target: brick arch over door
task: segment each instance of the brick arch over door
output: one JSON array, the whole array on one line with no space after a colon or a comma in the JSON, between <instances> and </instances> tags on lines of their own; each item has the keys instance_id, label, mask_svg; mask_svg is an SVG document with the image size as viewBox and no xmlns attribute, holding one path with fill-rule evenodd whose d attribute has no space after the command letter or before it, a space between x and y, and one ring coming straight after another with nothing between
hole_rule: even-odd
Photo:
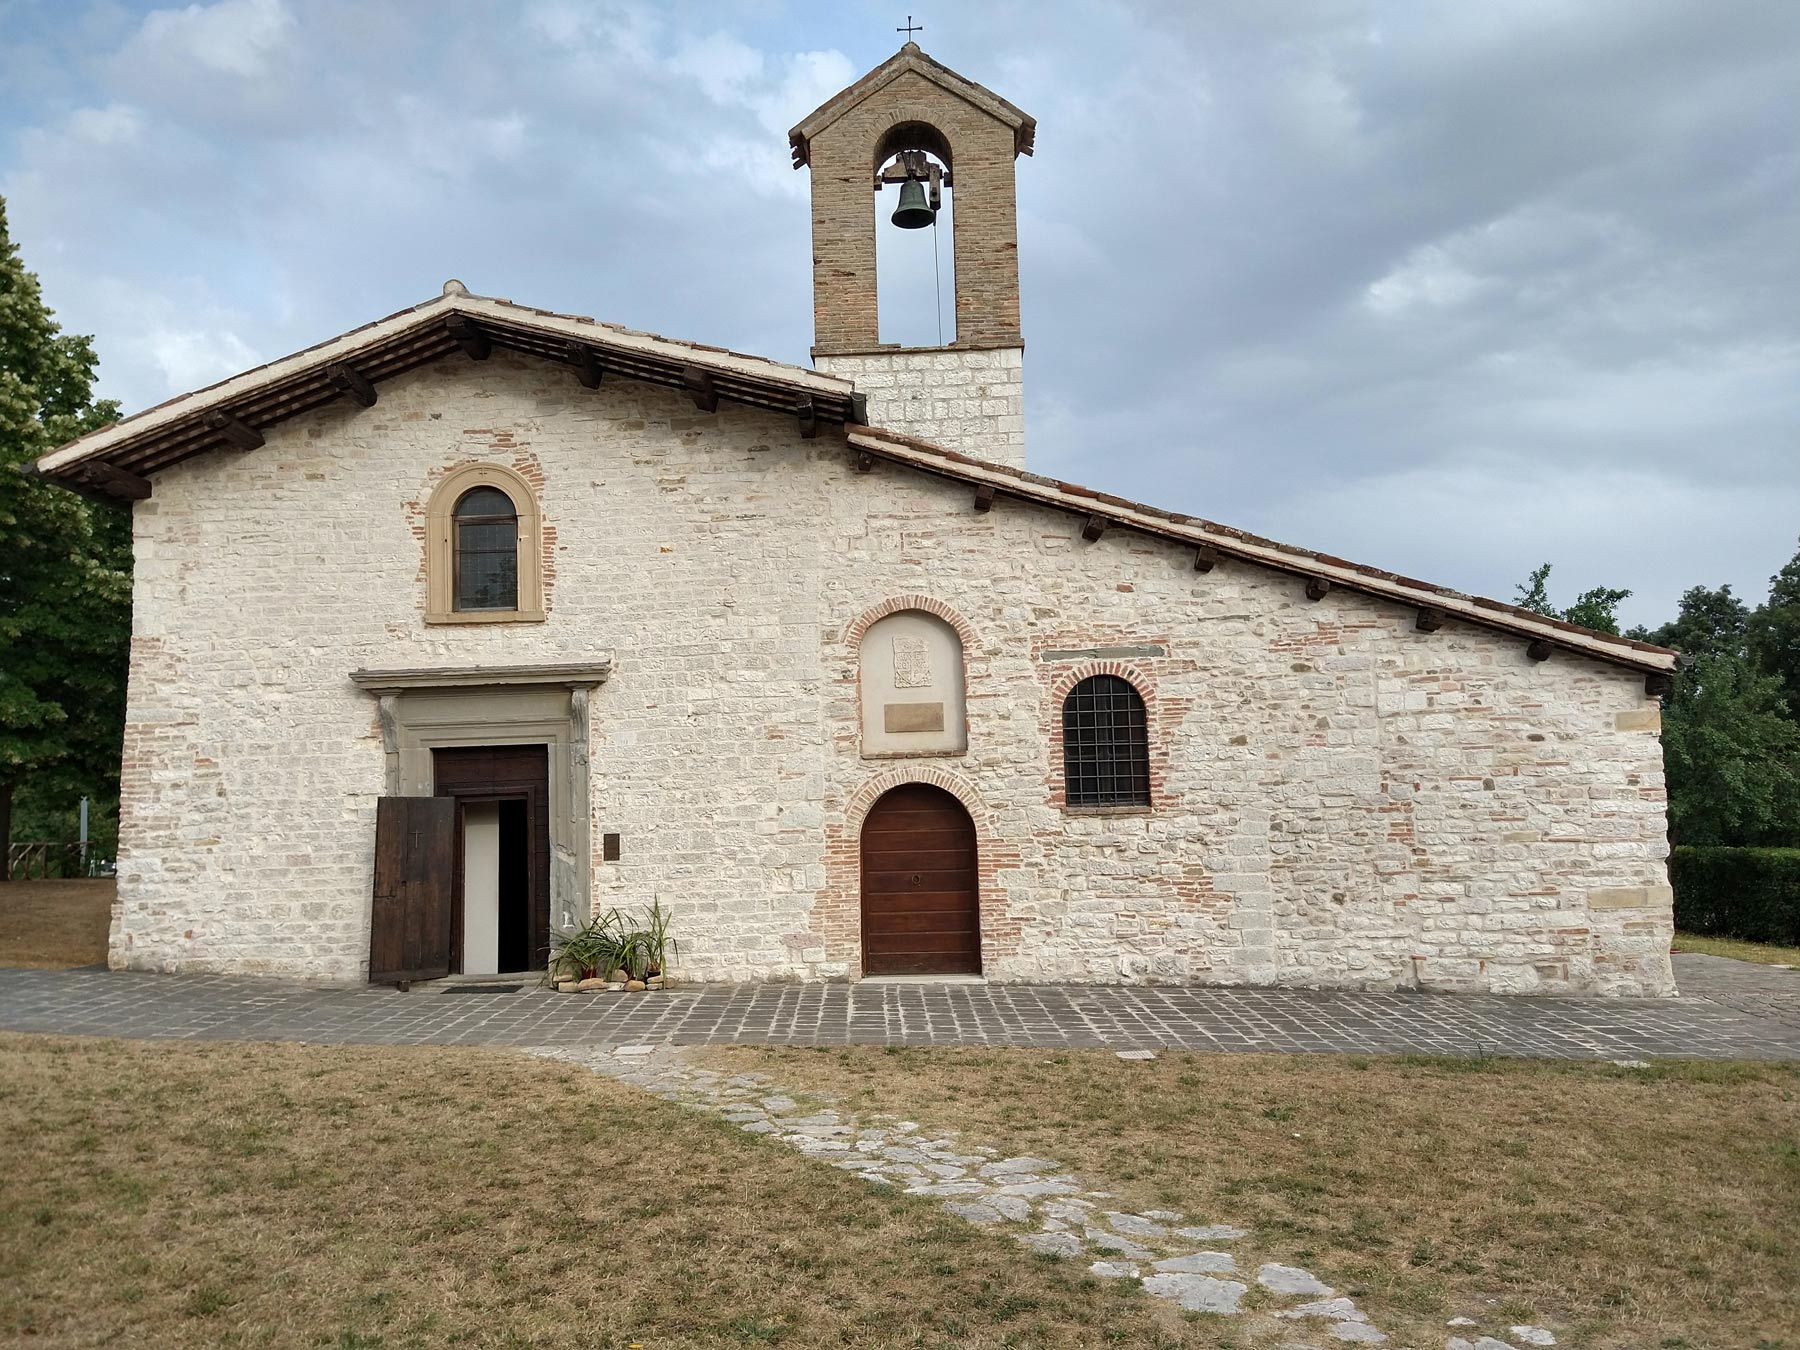
<instances>
[{"instance_id":1,"label":"brick arch over door","mask_svg":"<svg viewBox=\"0 0 1800 1350\"><path fill-rule=\"evenodd\" d=\"M1010 911L998 876L1020 865L1020 851L1015 843L996 836L992 814L974 787L959 775L928 764L906 764L887 768L865 779L826 826L826 883L815 903L811 927L826 949L826 960L854 975L861 971L861 829L873 804L894 787L915 783L937 787L955 797L967 811L975 827L978 862L978 905L981 921L981 956L983 969L994 969L999 959L1017 952L1021 927Z\"/></svg>"},{"instance_id":2,"label":"brick arch over door","mask_svg":"<svg viewBox=\"0 0 1800 1350\"><path fill-rule=\"evenodd\" d=\"M959 799L937 786L912 781L892 788L877 799L864 818L860 835L862 975L978 974L982 971L978 871L979 850L973 819Z\"/></svg>"}]
</instances>

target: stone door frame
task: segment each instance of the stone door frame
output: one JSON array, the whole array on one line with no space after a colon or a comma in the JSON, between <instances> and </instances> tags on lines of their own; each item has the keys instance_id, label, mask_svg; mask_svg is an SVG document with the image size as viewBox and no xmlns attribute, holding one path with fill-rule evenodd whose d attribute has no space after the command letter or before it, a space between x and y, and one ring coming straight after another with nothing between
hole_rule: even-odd
<instances>
[{"instance_id":1,"label":"stone door frame","mask_svg":"<svg viewBox=\"0 0 1800 1350\"><path fill-rule=\"evenodd\" d=\"M385 764L385 796L429 796L434 794L432 751L438 748L541 744L547 747L549 778L550 890L549 902L551 942L586 922L591 912L593 862L591 841L590 740L590 695L612 672L610 656L577 663L530 666L451 667L353 671L351 680L377 698Z\"/></svg>"}]
</instances>

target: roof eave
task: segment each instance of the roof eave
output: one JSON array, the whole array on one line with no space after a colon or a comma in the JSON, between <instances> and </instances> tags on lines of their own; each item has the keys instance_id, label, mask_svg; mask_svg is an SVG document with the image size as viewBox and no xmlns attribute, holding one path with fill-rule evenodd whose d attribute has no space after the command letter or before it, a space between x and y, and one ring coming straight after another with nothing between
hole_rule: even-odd
<instances>
[{"instance_id":1,"label":"roof eave","mask_svg":"<svg viewBox=\"0 0 1800 1350\"><path fill-rule=\"evenodd\" d=\"M593 352L597 367L614 376L683 388L691 370L703 372L722 399L796 413L811 399L815 418L829 422L854 421L861 415L853 381L701 344L685 343L457 290L211 386L172 399L40 456L35 468L45 477L73 483L76 466L102 460L125 472L148 473L220 445L220 435L206 420L220 413L238 419L253 432L339 400L345 393L330 381L334 367L357 369L374 383L457 352L458 342L448 329L453 318L467 319L503 347L552 360L567 360L571 351Z\"/></svg>"},{"instance_id":2,"label":"roof eave","mask_svg":"<svg viewBox=\"0 0 1800 1350\"><path fill-rule=\"evenodd\" d=\"M847 438L851 447L923 470L985 487L1009 496L1072 513L1092 515L1139 532L1300 577L1312 578L1421 611L1439 611L1444 617L1550 644L1554 647L1651 675L1668 675L1677 668L1679 652L1601 632L1338 559L1249 536L1211 522L1178 515L1074 485L986 463L909 436L871 427L851 429Z\"/></svg>"}]
</instances>

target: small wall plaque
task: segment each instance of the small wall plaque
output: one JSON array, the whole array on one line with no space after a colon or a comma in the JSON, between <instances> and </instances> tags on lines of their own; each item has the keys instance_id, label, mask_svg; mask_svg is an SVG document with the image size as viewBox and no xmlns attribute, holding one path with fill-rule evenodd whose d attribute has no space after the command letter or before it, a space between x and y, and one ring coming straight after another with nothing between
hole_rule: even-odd
<instances>
[{"instance_id":1,"label":"small wall plaque","mask_svg":"<svg viewBox=\"0 0 1800 1350\"><path fill-rule=\"evenodd\" d=\"M890 703L884 705L884 730L888 733L940 732L944 730L944 706L942 702Z\"/></svg>"},{"instance_id":2,"label":"small wall plaque","mask_svg":"<svg viewBox=\"0 0 1800 1350\"><path fill-rule=\"evenodd\" d=\"M621 837L619 833L603 833L602 839L603 861L617 861L620 857L620 845Z\"/></svg>"}]
</instances>

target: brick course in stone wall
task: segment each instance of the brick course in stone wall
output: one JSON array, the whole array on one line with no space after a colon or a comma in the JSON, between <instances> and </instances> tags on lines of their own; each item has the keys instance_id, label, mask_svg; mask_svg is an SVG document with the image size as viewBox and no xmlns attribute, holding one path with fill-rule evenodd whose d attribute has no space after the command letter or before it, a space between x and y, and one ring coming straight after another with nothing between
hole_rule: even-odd
<instances>
[{"instance_id":1,"label":"brick course in stone wall","mask_svg":"<svg viewBox=\"0 0 1800 1350\"><path fill-rule=\"evenodd\" d=\"M663 904L673 910L688 978L840 978L858 973L857 827L881 789L903 781L938 782L967 803L979 831L984 964L991 979L1111 982L1144 980L1664 994L1671 992L1663 780L1656 720L1640 674L1564 654L1533 664L1519 639L1456 623L1423 635L1410 611L1340 591L1309 603L1296 579L1230 561L1197 575L1188 551L1117 528L1086 544L1079 517L1006 499L978 515L965 485L883 463L860 473L837 431L801 441L791 420L727 404L708 416L678 394L620 379L583 391L562 366L499 354L479 365L455 357L384 383L376 408L332 407L271 427L263 450L200 457L158 473L154 498L135 507L137 570L114 965L357 981L366 969L374 822L384 763L374 700L347 679L356 667L547 663L612 654L615 672L590 701L593 835L621 834L621 859L591 862L597 906ZM418 515L438 475L469 458L504 463L537 483L553 580L544 624L428 627ZM892 600L932 596L964 634L970 748L960 757L869 761L859 754L856 624ZM1156 797L1147 814L1073 815L1060 807L1060 690L1116 647L1151 711Z\"/></svg>"}]
</instances>

